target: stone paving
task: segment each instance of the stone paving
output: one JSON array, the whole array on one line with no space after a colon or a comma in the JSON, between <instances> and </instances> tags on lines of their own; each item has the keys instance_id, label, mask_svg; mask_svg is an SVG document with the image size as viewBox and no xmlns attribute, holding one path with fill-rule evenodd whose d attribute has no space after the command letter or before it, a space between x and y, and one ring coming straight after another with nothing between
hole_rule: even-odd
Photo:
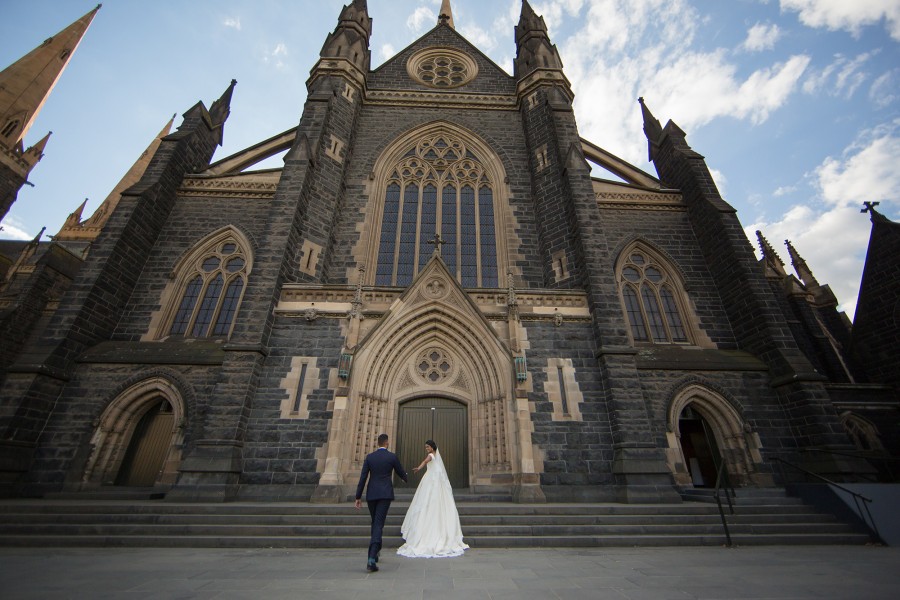
<instances>
[{"instance_id":1,"label":"stone paving","mask_svg":"<svg viewBox=\"0 0 900 600\"><path fill-rule=\"evenodd\" d=\"M6 600L79 598L92 599L302 599L433 600L456 599L576 600L587 599L634 600L777 600L900 599L900 549L874 546L781 546L777 547L709 548L513 549L473 549L457 559L406 559L384 550L379 572L370 574L365 571L365 550L228 549L0 548L0 596Z\"/></svg>"}]
</instances>

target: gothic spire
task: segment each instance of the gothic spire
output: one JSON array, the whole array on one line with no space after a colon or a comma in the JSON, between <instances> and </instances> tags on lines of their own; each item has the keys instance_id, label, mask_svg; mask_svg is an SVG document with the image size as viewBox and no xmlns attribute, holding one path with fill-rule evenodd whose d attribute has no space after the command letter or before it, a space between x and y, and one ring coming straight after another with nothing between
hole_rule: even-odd
<instances>
[{"instance_id":1,"label":"gothic spire","mask_svg":"<svg viewBox=\"0 0 900 600\"><path fill-rule=\"evenodd\" d=\"M783 262L777 254L766 238L762 234L758 229L756 233L760 247L762 258L767 274L773 273L783 277L786 276Z\"/></svg>"},{"instance_id":2,"label":"gothic spire","mask_svg":"<svg viewBox=\"0 0 900 600\"><path fill-rule=\"evenodd\" d=\"M0 73L0 146L14 148L21 144L90 24L100 7L98 6L55 35L47 39L39 46Z\"/></svg>"},{"instance_id":3,"label":"gothic spire","mask_svg":"<svg viewBox=\"0 0 900 600\"><path fill-rule=\"evenodd\" d=\"M35 144L27 149L22 155L23 160L28 164L28 173L43 157L46 146L53 131L47 133L44 137Z\"/></svg>"},{"instance_id":4,"label":"gothic spire","mask_svg":"<svg viewBox=\"0 0 900 600\"><path fill-rule=\"evenodd\" d=\"M542 17L537 15L526 0L523 1L519 24L515 26L515 35L517 47L517 54L514 64L515 77L519 79L538 69L550 69L561 70L563 66L556 46L551 43L546 25Z\"/></svg>"},{"instance_id":5,"label":"gothic spire","mask_svg":"<svg viewBox=\"0 0 900 600\"><path fill-rule=\"evenodd\" d=\"M820 285L807 265L804 259L798 253L789 240L785 240L785 244L787 247L794 269L801 280L807 288L816 287Z\"/></svg>"},{"instance_id":6,"label":"gothic spire","mask_svg":"<svg viewBox=\"0 0 900 600\"><path fill-rule=\"evenodd\" d=\"M229 86L219 99L213 102L209 110L212 124L214 127L223 125L230 114L230 105L232 98L234 89L237 83L236 79L232 79Z\"/></svg>"},{"instance_id":7,"label":"gothic spire","mask_svg":"<svg viewBox=\"0 0 900 600\"><path fill-rule=\"evenodd\" d=\"M327 38L320 52L321 58L344 58L349 60L359 69L365 72L369 70L370 62L369 40L372 30L372 19L369 17L366 0L354 0L351 4L344 6L340 15L336 29Z\"/></svg>"},{"instance_id":8,"label":"gothic spire","mask_svg":"<svg viewBox=\"0 0 900 600\"><path fill-rule=\"evenodd\" d=\"M174 123L175 115L173 115L129 170L101 204L87 220L81 221L83 211L87 202L87 199L69 217L54 239L58 241L73 240L95 239L104 227L120 200L123 192L134 185L140 180L161 143L162 139L170 133Z\"/></svg>"},{"instance_id":9,"label":"gothic spire","mask_svg":"<svg viewBox=\"0 0 900 600\"><path fill-rule=\"evenodd\" d=\"M454 29L455 28L450 0L443 0L439 13L438 18L438 24L446 24L450 27Z\"/></svg>"},{"instance_id":10,"label":"gothic spire","mask_svg":"<svg viewBox=\"0 0 900 600\"><path fill-rule=\"evenodd\" d=\"M643 118L643 129L648 142L648 154L650 162L654 160L663 131L662 127L658 119L656 119L644 102L643 97L639 97L638 100L640 104Z\"/></svg>"},{"instance_id":11,"label":"gothic spire","mask_svg":"<svg viewBox=\"0 0 900 600\"><path fill-rule=\"evenodd\" d=\"M60 232L60 234L68 228L78 226L81 221L82 215L89 198L85 198L83 202L68 216ZM53 238L58 239L59 234Z\"/></svg>"}]
</instances>

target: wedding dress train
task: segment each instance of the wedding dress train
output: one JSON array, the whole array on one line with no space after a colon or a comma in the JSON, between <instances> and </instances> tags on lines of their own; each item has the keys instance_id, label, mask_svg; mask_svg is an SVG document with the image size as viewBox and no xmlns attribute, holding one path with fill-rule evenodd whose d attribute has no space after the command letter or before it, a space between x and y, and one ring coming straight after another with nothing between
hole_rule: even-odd
<instances>
[{"instance_id":1,"label":"wedding dress train","mask_svg":"<svg viewBox=\"0 0 900 600\"><path fill-rule=\"evenodd\" d=\"M432 454L432 460L427 464L425 473L414 495L401 527L401 533L406 543L398 549L397 553L402 556L428 558L460 556L469 546L464 543L458 514L449 480L439 452Z\"/></svg>"}]
</instances>

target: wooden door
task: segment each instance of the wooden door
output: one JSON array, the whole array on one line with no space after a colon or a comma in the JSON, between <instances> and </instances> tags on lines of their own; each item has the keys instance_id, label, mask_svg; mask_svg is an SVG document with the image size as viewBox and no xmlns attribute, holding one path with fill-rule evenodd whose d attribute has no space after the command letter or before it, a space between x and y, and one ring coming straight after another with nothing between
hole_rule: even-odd
<instances>
[{"instance_id":1,"label":"wooden door","mask_svg":"<svg viewBox=\"0 0 900 600\"><path fill-rule=\"evenodd\" d=\"M423 398L404 403L400 408L398 427L397 452L402 465L410 474L408 485L398 480L397 487L415 488L421 479L423 472L417 475L411 473L412 468L417 466L425 457L424 445L426 440L433 440L437 445L448 474L452 488L467 488L469 484L468 463L468 421L467 408L464 404L443 398Z\"/></svg>"},{"instance_id":2,"label":"wooden door","mask_svg":"<svg viewBox=\"0 0 900 600\"><path fill-rule=\"evenodd\" d=\"M135 428L116 480L117 485L149 487L156 483L172 441L174 414L167 400L161 400L144 414Z\"/></svg>"}]
</instances>

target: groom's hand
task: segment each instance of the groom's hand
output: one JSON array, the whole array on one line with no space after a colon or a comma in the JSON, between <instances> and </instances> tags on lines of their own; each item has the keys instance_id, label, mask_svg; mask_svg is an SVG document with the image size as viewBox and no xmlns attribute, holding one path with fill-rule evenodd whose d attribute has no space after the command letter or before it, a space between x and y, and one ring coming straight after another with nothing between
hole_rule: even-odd
<instances>
[{"instance_id":1,"label":"groom's hand","mask_svg":"<svg viewBox=\"0 0 900 600\"><path fill-rule=\"evenodd\" d=\"M360 499L356 499L355 502L355 507L356 509L360 509L361 507L361 501Z\"/></svg>"}]
</instances>

